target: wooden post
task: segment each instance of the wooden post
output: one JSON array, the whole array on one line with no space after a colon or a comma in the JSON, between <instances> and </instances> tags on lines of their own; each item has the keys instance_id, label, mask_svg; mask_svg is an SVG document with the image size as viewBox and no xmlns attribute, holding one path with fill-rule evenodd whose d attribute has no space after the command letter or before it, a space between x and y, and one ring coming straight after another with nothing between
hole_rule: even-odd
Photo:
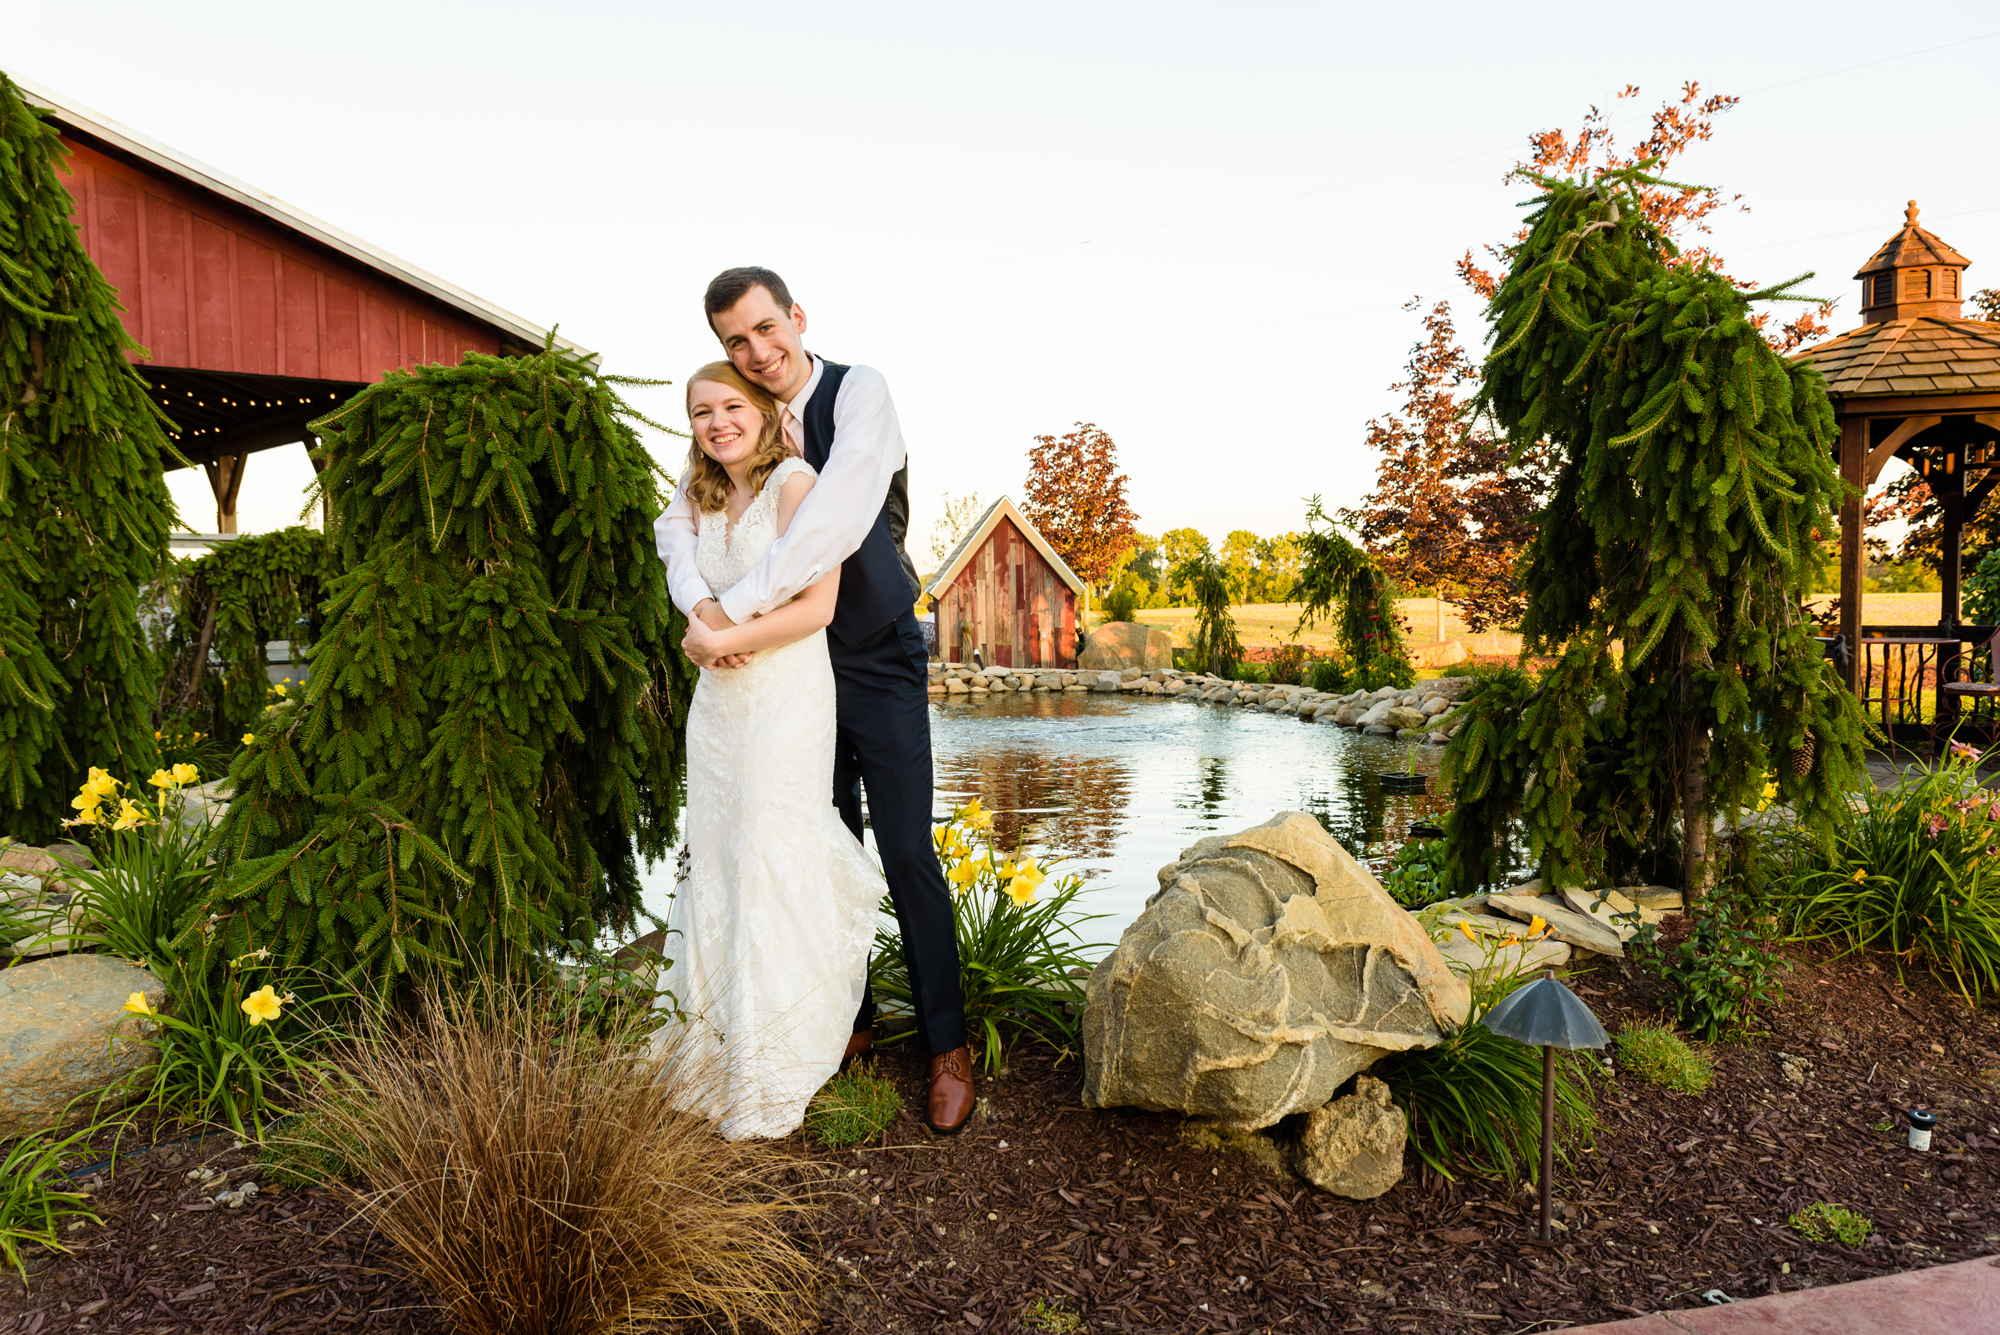
<instances>
[{"instance_id":1,"label":"wooden post","mask_svg":"<svg viewBox=\"0 0 2000 1335\"><path fill-rule=\"evenodd\" d=\"M1840 471L1843 481L1855 488L1855 493L1844 500L1841 509L1840 556L1840 633L1845 636L1850 655L1844 674L1849 691L1859 690L1861 666L1864 658L1860 645L1862 622L1862 599L1865 564L1861 492L1864 487L1864 471L1867 454L1868 423L1866 418L1854 416L1841 418Z\"/></svg>"},{"instance_id":2,"label":"wooden post","mask_svg":"<svg viewBox=\"0 0 2000 1335\"><path fill-rule=\"evenodd\" d=\"M1940 480L1933 469L1932 485L1938 496L1941 513L1940 568L1942 591L1940 625L1947 637L1956 632L1961 609L1962 553L1963 540L1965 479L1962 466L1963 444L1953 443L1942 456L1945 474Z\"/></svg>"},{"instance_id":3,"label":"wooden post","mask_svg":"<svg viewBox=\"0 0 2000 1335\"><path fill-rule=\"evenodd\" d=\"M231 455L224 455L203 465L217 502L217 533L231 534L238 533L237 502L247 458L247 451Z\"/></svg>"}]
</instances>

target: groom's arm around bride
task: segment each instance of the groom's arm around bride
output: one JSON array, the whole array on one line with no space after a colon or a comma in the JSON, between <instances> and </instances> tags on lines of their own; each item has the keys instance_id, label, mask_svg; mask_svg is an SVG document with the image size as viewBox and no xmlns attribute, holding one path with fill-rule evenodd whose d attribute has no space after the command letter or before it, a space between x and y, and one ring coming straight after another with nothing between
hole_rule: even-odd
<instances>
[{"instance_id":1,"label":"groom's arm around bride","mask_svg":"<svg viewBox=\"0 0 2000 1335\"><path fill-rule=\"evenodd\" d=\"M970 1119L975 1099L962 1004L951 898L931 841L932 780L926 650L913 610L918 584L901 542L908 511L904 443L885 379L872 368L831 363L804 350L805 315L776 273L748 267L726 271L710 283L703 303L708 321L733 366L778 400L785 437L820 477L762 563L717 597L696 569L697 522L683 490L657 523L657 538L675 605L716 631L767 613L838 566L841 578L827 641L835 685L837 739L832 778L832 800L857 840L863 836L862 795L897 915L924 1047L931 1056L927 1119L936 1131L957 1131ZM747 659L716 657L698 635L689 641L689 656L706 669L735 667ZM866 1051L873 1019L873 998L864 998L849 1053Z\"/></svg>"}]
</instances>

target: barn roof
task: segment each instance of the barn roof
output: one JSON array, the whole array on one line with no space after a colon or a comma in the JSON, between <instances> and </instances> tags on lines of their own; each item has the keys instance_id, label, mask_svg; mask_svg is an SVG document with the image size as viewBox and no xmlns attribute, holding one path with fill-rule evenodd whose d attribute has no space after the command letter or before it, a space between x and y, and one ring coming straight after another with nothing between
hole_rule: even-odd
<instances>
[{"instance_id":1,"label":"barn roof","mask_svg":"<svg viewBox=\"0 0 2000 1335\"><path fill-rule=\"evenodd\" d=\"M1087 588L1035 527L1018 510L1007 497L1003 496L984 513L980 519L952 550L938 572L932 576L923 591L926 596L935 596L951 583L1003 518L1008 520L1021 532L1068 586L1081 597L1088 597Z\"/></svg>"},{"instance_id":2,"label":"barn roof","mask_svg":"<svg viewBox=\"0 0 2000 1335\"><path fill-rule=\"evenodd\" d=\"M253 186L248 185L32 81L14 75L14 81L31 104L49 110L57 127L85 135L206 191L266 217L280 227L334 251L388 279L425 294L510 339L540 350L548 331L445 280L396 257ZM576 345L558 335L556 345L575 350Z\"/></svg>"}]
</instances>

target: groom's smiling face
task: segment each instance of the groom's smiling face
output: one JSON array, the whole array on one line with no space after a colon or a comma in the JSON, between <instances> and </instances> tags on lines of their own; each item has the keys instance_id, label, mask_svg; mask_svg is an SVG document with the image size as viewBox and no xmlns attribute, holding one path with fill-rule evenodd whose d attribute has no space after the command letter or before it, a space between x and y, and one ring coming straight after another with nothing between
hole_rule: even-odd
<instances>
[{"instance_id":1,"label":"groom's smiling face","mask_svg":"<svg viewBox=\"0 0 2000 1335\"><path fill-rule=\"evenodd\" d=\"M790 402L811 376L811 361L802 346L801 337L808 326L804 312L795 302L788 311L781 309L766 288L760 285L749 288L735 304L711 317L711 323L729 360L742 374L781 401Z\"/></svg>"}]
</instances>

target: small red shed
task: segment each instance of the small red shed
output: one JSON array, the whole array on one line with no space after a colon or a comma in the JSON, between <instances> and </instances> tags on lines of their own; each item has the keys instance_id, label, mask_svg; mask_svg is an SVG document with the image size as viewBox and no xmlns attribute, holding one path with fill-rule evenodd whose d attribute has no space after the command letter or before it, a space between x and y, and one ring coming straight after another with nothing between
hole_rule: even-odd
<instances>
[{"instance_id":1,"label":"small red shed","mask_svg":"<svg viewBox=\"0 0 2000 1335\"><path fill-rule=\"evenodd\" d=\"M990 507L925 586L938 625L937 654L946 661L970 662L976 651L984 665L1003 667L1074 667L1079 619L1088 612L1088 589L1046 540L1004 496Z\"/></svg>"},{"instance_id":2,"label":"small red shed","mask_svg":"<svg viewBox=\"0 0 2000 1335\"><path fill-rule=\"evenodd\" d=\"M48 89L17 79L26 100L45 111L69 152L67 180L82 245L118 293L124 326L148 355L133 355L157 402L177 425L174 442L185 457L205 469L217 497L217 531L236 532L236 499L250 453L295 442L317 444L306 425L393 369L460 361L468 351L508 354L540 351L546 334L533 324Z\"/></svg>"}]
</instances>

